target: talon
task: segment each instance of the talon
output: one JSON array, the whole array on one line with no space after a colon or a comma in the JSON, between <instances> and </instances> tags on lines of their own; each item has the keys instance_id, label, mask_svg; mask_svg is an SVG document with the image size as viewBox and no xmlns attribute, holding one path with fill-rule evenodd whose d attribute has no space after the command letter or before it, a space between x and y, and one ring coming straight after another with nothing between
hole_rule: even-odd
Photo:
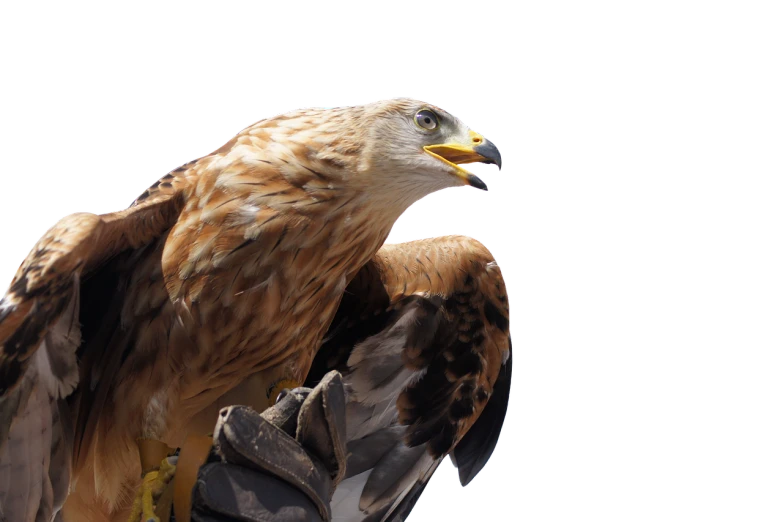
<instances>
[{"instance_id":1,"label":"talon","mask_svg":"<svg viewBox=\"0 0 783 522\"><path fill-rule=\"evenodd\" d=\"M268 389L268 407L271 407L281 400L293 389L301 385L302 384L290 379L283 379L278 381Z\"/></svg>"},{"instance_id":2,"label":"talon","mask_svg":"<svg viewBox=\"0 0 783 522\"><path fill-rule=\"evenodd\" d=\"M290 388L285 388L280 391L275 400L275 404L279 403L282 399L286 397L290 392Z\"/></svg>"},{"instance_id":3,"label":"talon","mask_svg":"<svg viewBox=\"0 0 783 522\"><path fill-rule=\"evenodd\" d=\"M158 469L149 472L145 474L140 487L136 494L128 520L128 522L161 522L159 518L155 513L155 502L161 495L171 480L176 470L177 456L171 456L162 460Z\"/></svg>"}]
</instances>

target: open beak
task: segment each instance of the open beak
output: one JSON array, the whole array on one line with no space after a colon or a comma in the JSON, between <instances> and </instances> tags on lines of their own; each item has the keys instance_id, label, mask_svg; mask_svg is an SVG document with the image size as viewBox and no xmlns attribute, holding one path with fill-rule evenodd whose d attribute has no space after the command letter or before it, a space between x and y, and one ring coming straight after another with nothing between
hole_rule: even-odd
<instances>
[{"instance_id":1,"label":"open beak","mask_svg":"<svg viewBox=\"0 0 783 522\"><path fill-rule=\"evenodd\" d=\"M502 161L500 153L496 146L477 133L470 131L469 135L470 143L459 143L455 142L442 144L429 145L424 147L424 151L453 167L457 176L464 180L465 184L487 191L487 185L480 179L459 166L459 164L478 162L497 165L500 170Z\"/></svg>"}]
</instances>

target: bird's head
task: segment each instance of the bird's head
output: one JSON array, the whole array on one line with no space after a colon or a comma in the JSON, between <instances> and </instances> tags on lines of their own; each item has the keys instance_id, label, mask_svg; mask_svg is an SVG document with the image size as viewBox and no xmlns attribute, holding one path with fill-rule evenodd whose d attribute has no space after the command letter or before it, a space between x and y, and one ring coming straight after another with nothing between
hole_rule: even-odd
<instances>
[{"instance_id":1,"label":"bird's head","mask_svg":"<svg viewBox=\"0 0 783 522\"><path fill-rule=\"evenodd\" d=\"M411 204L428 194L447 187L467 185L486 190L484 182L459 165L474 162L491 163L501 167L501 156L496 146L447 112L431 104L409 99L394 99L360 106L325 109L304 109L257 122L216 152L231 151L222 162L227 164L241 157L252 166L257 163L258 149L280 158L279 172L298 186L307 185L306 190L317 190L322 185L349 195L358 203L370 202L375 209L383 209L394 219ZM316 180L311 184L307 182L308 176ZM298 162L304 169L294 168Z\"/></svg>"},{"instance_id":2,"label":"bird's head","mask_svg":"<svg viewBox=\"0 0 783 522\"><path fill-rule=\"evenodd\" d=\"M485 190L486 186L483 181L459 165L474 162L490 163L501 167L501 156L494 144L447 112L431 104L409 99L396 99L357 107L357 127L361 129L363 148L361 155L360 170L373 178L373 182L380 190L401 191L412 194L415 200L431 192L449 187L467 185Z\"/></svg>"},{"instance_id":3,"label":"bird's head","mask_svg":"<svg viewBox=\"0 0 783 522\"><path fill-rule=\"evenodd\" d=\"M494 144L447 112L431 104L409 99L394 99L360 106L298 111L267 122L259 122L260 131L270 132L273 140L295 147L302 146L309 150L308 157L319 171L339 177L342 188L350 188L379 204L376 208L385 208L397 215L415 201L432 192L449 187L467 185L486 190L484 182L459 165L474 162L491 163L501 167L501 156ZM275 129L266 129L271 124Z\"/></svg>"}]
</instances>

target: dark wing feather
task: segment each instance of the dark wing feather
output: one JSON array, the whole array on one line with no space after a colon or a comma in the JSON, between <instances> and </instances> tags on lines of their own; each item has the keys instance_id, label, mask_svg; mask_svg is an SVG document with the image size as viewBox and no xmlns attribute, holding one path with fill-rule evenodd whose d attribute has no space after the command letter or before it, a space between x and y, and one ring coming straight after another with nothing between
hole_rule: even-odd
<instances>
[{"instance_id":1,"label":"dark wing feather","mask_svg":"<svg viewBox=\"0 0 783 522\"><path fill-rule=\"evenodd\" d=\"M509 355L502 367L491 396L480 417L458 444L452 453L453 460L458 469L461 484L465 486L471 482L489 460L495 448L505 419L510 391L512 368L511 342L509 340Z\"/></svg>"},{"instance_id":2,"label":"dark wing feather","mask_svg":"<svg viewBox=\"0 0 783 522\"><path fill-rule=\"evenodd\" d=\"M308 375L307 386L316 386L321 377L333 369L345 366L352 351L356 344L381 331L388 321L387 312L390 302L390 298L381 278L380 266L375 262L368 262L353 278L344 291L338 310L322 343L322 348L316 355Z\"/></svg>"},{"instance_id":3,"label":"dark wing feather","mask_svg":"<svg viewBox=\"0 0 783 522\"><path fill-rule=\"evenodd\" d=\"M347 412L349 461L345 480L339 485L332 502L333 520L341 522L404 521L442 458L466 439L458 458L472 479L490 456L500 430L507 400L510 370L507 297L498 267L484 247L468 238L450 237L384 247L349 285L322 348L317 355L308 380L313 383L332 368L341 371L348 391ZM477 440L484 434L489 440Z\"/></svg>"},{"instance_id":4,"label":"dark wing feather","mask_svg":"<svg viewBox=\"0 0 783 522\"><path fill-rule=\"evenodd\" d=\"M182 207L181 194L172 187L169 191L156 190L154 198L150 196L126 210L101 216L85 213L74 214L62 219L41 238L20 267L6 294L0 302L0 399L17 386L41 341L51 329L79 288L79 280L84 281L107 261L122 252L142 247L159 237L173 225Z\"/></svg>"},{"instance_id":5,"label":"dark wing feather","mask_svg":"<svg viewBox=\"0 0 783 522\"><path fill-rule=\"evenodd\" d=\"M102 280L102 271L112 259L143 247L162 235L173 225L183 206L180 181L152 187L126 211L99 216L85 213L71 215L61 220L40 239L19 269L6 294L0 302L0 519L19 521L51 519L64 502L69 486L74 448L75 410L79 409L73 392L85 376L85 364L90 362L82 343L95 335L90 329L103 324L108 328L116 327L116 310L106 306L108 301L96 298L94 281Z\"/></svg>"}]
</instances>

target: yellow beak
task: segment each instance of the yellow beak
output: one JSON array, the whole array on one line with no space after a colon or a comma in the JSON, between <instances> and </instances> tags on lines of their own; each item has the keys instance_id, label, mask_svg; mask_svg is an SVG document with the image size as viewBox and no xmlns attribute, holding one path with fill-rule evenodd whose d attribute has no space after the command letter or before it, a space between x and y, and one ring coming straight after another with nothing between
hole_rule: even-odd
<instances>
[{"instance_id":1,"label":"yellow beak","mask_svg":"<svg viewBox=\"0 0 783 522\"><path fill-rule=\"evenodd\" d=\"M457 176L464 180L466 184L487 191L486 185L476 176L457 166L461 164L476 162L496 164L500 169L502 163L500 153L496 146L476 132L470 131L469 135L470 143L453 142L442 144L429 145L424 147L424 151L453 167Z\"/></svg>"}]
</instances>

